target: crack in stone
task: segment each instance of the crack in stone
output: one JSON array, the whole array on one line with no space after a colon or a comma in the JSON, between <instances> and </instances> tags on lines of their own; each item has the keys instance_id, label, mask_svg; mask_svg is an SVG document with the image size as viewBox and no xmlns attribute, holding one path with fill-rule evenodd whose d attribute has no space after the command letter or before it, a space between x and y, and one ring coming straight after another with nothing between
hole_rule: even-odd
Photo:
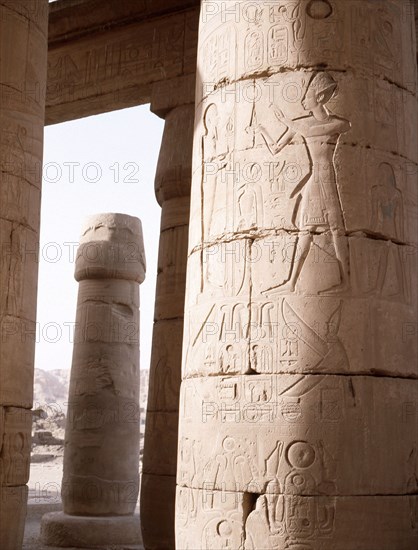
<instances>
[{"instance_id":1,"label":"crack in stone","mask_svg":"<svg viewBox=\"0 0 418 550\"><path fill-rule=\"evenodd\" d=\"M157 323L165 321L182 321L184 320L184 316L176 316L174 317L167 317L155 319L154 318L153 323L155 325Z\"/></svg>"},{"instance_id":2,"label":"crack in stone","mask_svg":"<svg viewBox=\"0 0 418 550\"><path fill-rule=\"evenodd\" d=\"M176 474L167 474L148 472L145 470L143 470L142 475L146 475L160 477L168 478L172 478L176 479ZM179 485L177 486L183 487L185 487L181 485Z\"/></svg>"},{"instance_id":3,"label":"crack in stone","mask_svg":"<svg viewBox=\"0 0 418 550\"><path fill-rule=\"evenodd\" d=\"M369 373L354 373L332 372L300 372L278 371L267 373L260 373L250 374L241 372L229 373L214 372L202 374L185 374L183 377L183 381L200 379L204 380L209 377L228 378L235 378L238 376L251 376L258 375L281 376L285 375L290 376L301 376L305 377L310 376L333 377L360 378L360 377L373 379L380 378L384 378L400 380L405 380L418 381L418 374L415 376L408 376L394 375L375 369L371 369Z\"/></svg>"},{"instance_id":4,"label":"crack in stone","mask_svg":"<svg viewBox=\"0 0 418 550\"><path fill-rule=\"evenodd\" d=\"M356 238L364 238L379 241L388 242L398 246L407 247L416 247L416 243L410 243L396 239L387 237L384 235L376 232L376 233L369 230L361 230L351 231L346 234L347 237Z\"/></svg>"},{"instance_id":5,"label":"crack in stone","mask_svg":"<svg viewBox=\"0 0 418 550\"><path fill-rule=\"evenodd\" d=\"M386 76L381 75L381 79L398 88L408 93L414 97L416 97L416 93L415 93L394 81L389 78Z\"/></svg>"},{"instance_id":6,"label":"crack in stone","mask_svg":"<svg viewBox=\"0 0 418 550\"><path fill-rule=\"evenodd\" d=\"M384 497L398 498L401 497L408 498L412 496L418 496L418 492L404 493L382 493L360 494L352 493L354 494L336 494L334 493L330 494L320 493L314 494L296 493L298 494L284 492L270 493L252 493L247 491L243 491L228 489L227 492L243 495L250 495L259 497L267 494L299 497L320 499L323 498L357 498ZM177 483L177 486L193 490L207 491L207 488L184 485ZM223 490L215 488L210 488L211 491L223 494Z\"/></svg>"},{"instance_id":7,"label":"crack in stone","mask_svg":"<svg viewBox=\"0 0 418 550\"><path fill-rule=\"evenodd\" d=\"M338 145L339 149L344 149L344 147L348 147L371 150L379 153L388 154L402 159L413 165L413 166L418 168L418 161L410 158L403 154L395 151L391 151L372 145L368 143L364 144L357 142L348 142L342 140ZM287 145L287 148L296 147L300 147L305 144L301 141L293 141ZM252 151L255 148L252 146L250 147L246 147L237 151L243 153ZM336 141L330 140L325 143L329 143L336 144ZM216 163L218 157L215 157L212 162ZM224 165L219 164L219 169L224 168ZM273 160L270 162L274 162Z\"/></svg>"},{"instance_id":8,"label":"crack in stone","mask_svg":"<svg viewBox=\"0 0 418 550\"><path fill-rule=\"evenodd\" d=\"M257 241L267 238L305 235L329 237L333 234L329 231L322 232L309 230L305 230L280 228L281 229L272 229L256 230L252 229L242 230L238 233L226 233L210 242L197 245L191 249L188 255L189 258L195 253L204 251L224 244L228 244L247 240L251 241L251 246ZM385 242L391 243L397 246L416 248L418 244L404 241L393 238L391 238L379 233L375 233L369 230L357 229L356 230L345 232L344 236L350 239L361 239Z\"/></svg>"},{"instance_id":9,"label":"crack in stone","mask_svg":"<svg viewBox=\"0 0 418 550\"><path fill-rule=\"evenodd\" d=\"M33 228L29 225L13 219L8 218L2 215L1 217L0 215L0 220L5 221L13 225L17 226L22 227L33 233L37 236L38 235L38 231ZM35 244L39 245L39 242ZM14 228L17 229L17 228L18 227Z\"/></svg>"},{"instance_id":10,"label":"crack in stone","mask_svg":"<svg viewBox=\"0 0 418 550\"><path fill-rule=\"evenodd\" d=\"M16 87L11 84L5 83L6 82L1 82L0 85L0 89L3 87L7 88L13 91L19 93L17 94L22 94L24 90L20 89Z\"/></svg>"},{"instance_id":11,"label":"crack in stone","mask_svg":"<svg viewBox=\"0 0 418 550\"><path fill-rule=\"evenodd\" d=\"M16 174L12 172L0 169L0 174L7 176L12 176L18 179L23 181L29 185L29 186L33 187L38 191L42 190L39 187L25 177L19 174Z\"/></svg>"},{"instance_id":12,"label":"crack in stone","mask_svg":"<svg viewBox=\"0 0 418 550\"><path fill-rule=\"evenodd\" d=\"M278 74L282 74L293 73L297 71L304 71L309 73L313 73L319 70L323 70L327 68L327 64L318 64L314 66L310 66L299 64L294 67L285 66L277 67L269 67L269 68L259 72L255 71L250 74L246 74L237 79L232 79L225 77L215 83L212 91L202 96L202 97L197 104L197 106L210 97L213 93L226 87L238 84L242 82L248 82L252 81L257 82L257 79L264 78L269 78ZM340 73L347 73L348 71L344 69L328 69L333 72Z\"/></svg>"},{"instance_id":13,"label":"crack in stone","mask_svg":"<svg viewBox=\"0 0 418 550\"><path fill-rule=\"evenodd\" d=\"M276 75L281 74L293 73L299 71L303 71L309 73L313 73L319 70L327 70L332 73L347 74L351 73L354 78L363 78L359 75L359 71L355 67L349 66L345 69L332 68L326 63L320 63L313 65L296 64L295 66L288 66L284 65L279 67L270 67L261 71L254 71L250 74L245 74L237 79L231 79L226 76L213 85L213 90L203 95L197 105L198 105L209 97L215 92L225 87L238 84L241 82L246 82L263 78L269 78ZM384 81L411 95L412 97L416 97L416 93L380 73L366 73L370 80L377 80Z\"/></svg>"}]
</instances>

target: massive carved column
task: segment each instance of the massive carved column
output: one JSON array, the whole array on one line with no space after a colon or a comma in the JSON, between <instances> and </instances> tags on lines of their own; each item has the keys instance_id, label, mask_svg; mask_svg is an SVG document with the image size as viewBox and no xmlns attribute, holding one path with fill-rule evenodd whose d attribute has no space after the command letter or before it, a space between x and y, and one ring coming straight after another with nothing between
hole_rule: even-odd
<instances>
[{"instance_id":1,"label":"massive carved column","mask_svg":"<svg viewBox=\"0 0 418 550\"><path fill-rule=\"evenodd\" d=\"M199 43L196 115L180 417L176 517L176 548L211 548L327 550L386 550L415 548L417 540L417 278L417 146L416 73L413 16L408 2L343 0L279 0L272 2L207 1L202 3Z\"/></svg>"},{"instance_id":2,"label":"massive carved column","mask_svg":"<svg viewBox=\"0 0 418 550\"><path fill-rule=\"evenodd\" d=\"M139 519L133 516L137 501L139 486L139 285L145 278L145 260L140 219L121 214L101 214L89 218L82 234L76 260L75 277L79 283L75 337L69 396L68 419L66 428L62 493L64 513L52 513L44 516L42 526L43 539L50 545L83 547L88 548L100 545L137 543L139 539Z\"/></svg>"},{"instance_id":3,"label":"massive carved column","mask_svg":"<svg viewBox=\"0 0 418 550\"><path fill-rule=\"evenodd\" d=\"M26 0L0 0L0 302L0 548L7 550L15 550L21 547L26 510L27 488L29 473L34 360L39 226L46 74L48 5L47 0L32 1Z\"/></svg>"},{"instance_id":4,"label":"massive carved column","mask_svg":"<svg viewBox=\"0 0 418 550\"><path fill-rule=\"evenodd\" d=\"M156 299L145 438L143 470L141 485L141 522L144 544L147 550L174 549L174 521L178 428L178 415L181 374L181 356L183 332L183 318L189 222L192 150L194 111L194 76L175 80L154 88L151 109L166 120L155 181L155 187L157 199L162 208Z\"/></svg>"}]
</instances>

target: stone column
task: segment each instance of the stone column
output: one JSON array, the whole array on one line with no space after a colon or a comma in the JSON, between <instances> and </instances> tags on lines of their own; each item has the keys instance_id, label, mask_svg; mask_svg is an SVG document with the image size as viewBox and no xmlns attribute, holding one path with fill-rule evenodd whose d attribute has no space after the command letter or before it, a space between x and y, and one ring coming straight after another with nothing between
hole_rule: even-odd
<instances>
[{"instance_id":1,"label":"stone column","mask_svg":"<svg viewBox=\"0 0 418 550\"><path fill-rule=\"evenodd\" d=\"M25 519L31 443L31 414L33 386L39 227L40 219L40 198L47 57L48 0L31 1L27 0L0 0L0 332L0 548L7 550L15 550L21 547Z\"/></svg>"},{"instance_id":2,"label":"stone column","mask_svg":"<svg viewBox=\"0 0 418 550\"><path fill-rule=\"evenodd\" d=\"M179 402L181 375L181 357L183 333L183 319L189 220L194 107L194 76L174 80L154 88L151 110L165 119L165 125L155 180L156 197L162 208L155 311L144 451L143 470L141 485L141 525L145 549L150 550L171 549L175 547L174 524Z\"/></svg>"},{"instance_id":3,"label":"stone column","mask_svg":"<svg viewBox=\"0 0 418 550\"><path fill-rule=\"evenodd\" d=\"M415 25L416 35L417 41L418 39L418 0L414 0L414 5L413 7L415 19ZM417 64L418 62L418 50L416 51L417 55Z\"/></svg>"},{"instance_id":4,"label":"stone column","mask_svg":"<svg viewBox=\"0 0 418 550\"><path fill-rule=\"evenodd\" d=\"M176 514L176 548L213 548L327 550L386 550L415 548L417 540L417 254L417 135L416 73L413 16L408 2L343 0L282 0L271 2L207 1L202 3L199 41L196 112L180 414Z\"/></svg>"},{"instance_id":5,"label":"stone column","mask_svg":"<svg viewBox=\"0 0 418 550\"><path fill-rule=\"evenodd\" d=\"M134 516L139 487L139 285L145 278L145 261L141 223L139 219L123 214L99 214L88 219L82 234L76 260L75 277L79 283L75 337L70 384L68 415L65 438L64 465L62 490L63 512L44 515L41 531L44 541L50 545L88 548L102 544L133 544L139 541L139 518Z\"/></svg>"}]
</instances>

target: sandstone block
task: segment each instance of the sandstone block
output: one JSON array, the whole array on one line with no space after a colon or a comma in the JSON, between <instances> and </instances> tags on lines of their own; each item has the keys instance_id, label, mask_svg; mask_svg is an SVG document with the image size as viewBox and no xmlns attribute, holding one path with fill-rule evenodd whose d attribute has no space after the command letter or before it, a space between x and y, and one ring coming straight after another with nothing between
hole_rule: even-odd
<instances>
[{"instance_id":1,"label":"sandstone block","mask_svg":"<svg viewBox=\"0 0 418 550\"><path fill-rule=\"evenodd\" d=\"M247 550L283 550L288 549L309 550L411 550L415 546L417 538L416 496L360 497L349 496L333 497L306 497L263 494L252 499L245 493L231 493L178 487L177 492L176 515L176 526L179 550L193 549L200 540L199 547L216 550L229 543L232 548L241 548Z\"/></svg>"},{"instance_id":2,"label":"sandstone block","mask_svg":"<svg viewBox=\"0 0 418 550\"><path fill-rule=\"evenodd\" d=\"M84 517L67 515L61 512L51 512L43 516L41 526L41 537L44 543L49 546L87 548L103 548L104 544L111 545L116 548L121 548L125 545L138 545L141 540L139 516L134 515L124 516L92 517Z\"/></svg>"},{"instance_id":3,"label":"sandstone block","mask_svg":"<svg viewBox=\"0 0 418 550\"><path fill-rule=\"evenodd\" d=\"M30 458L31 446L32 414L31 410L15 407L0 407L0 486L21 486L27 483L29 479Z\"/></svg>"},{"instance_id":4,"label":"sandstone block","mask_svg":"<svg viewBox=\"0 0 418 550\"><path fill-rule=\"evenodd\" d=\"M416 490L418 469L416 445L417 422L416 397L418 381L360 376L283 375L214 376L183 381L180 407L179 454L177 482L180 486L252 493L264 493L268 484L276 483L276 493L308 496L321 495L394 495L413 494Z\"/></svg>"},{"instance_id":5,"label":"sandstone block","mask_svg":"<svg viewBox=\"0 0 418 550\"><path fill-rule=\"evenodd\" d=\"M0 485L0 515L1 519L0 540L1 548L5 550L15 550L21 547L23 540L26 512L26 507L28 495L28 489L26 485L22 486L14 486L8 487Z\"/></svg>"},{"instance_id":6,"label":"sandstone block","mask_svg":"<svg viewBox=\"0 0 418 550\"><path fill-rule=\"evenodd\" d=\"M158 321L154 324L153 333L153 343L151 361L149 383L147 412L178 412L180 380L181 382L181 359L182 353L183 319L170 319Z\"/></svg>"},{"instance_id":7,"label":"sandstone block","mask_svg":"<svg viewBox=\"0 0 418 550\"><path fill-rule=\"evenodd\" d=\"M224 2L218 0L214 2L206 2L202 7L198 56L198 87L201 82L216 85L228 81L234 81L286 70L292 71L302 65L313 68L322 68L325 64L331 70L349 71L354 69L363 76L383 77L413 91L415 57L411 45L415 31L409 2L398 4L386 1L377 6L372 0L366 0L360 4L355 0L340 2L333 0L304 0L297 4L268 2L261 5L244 1Z\"/></svg>"}]
</instances>

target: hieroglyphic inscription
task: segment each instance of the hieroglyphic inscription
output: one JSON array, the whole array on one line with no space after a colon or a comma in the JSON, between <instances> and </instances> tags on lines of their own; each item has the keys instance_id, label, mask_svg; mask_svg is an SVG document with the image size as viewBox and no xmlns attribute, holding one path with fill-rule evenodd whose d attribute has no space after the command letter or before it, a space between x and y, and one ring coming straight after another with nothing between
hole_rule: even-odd
<instances>
[{"instance_id":1,"label":"hieroglyphic inscription","mask_svg":"<svg viewBox=\"0 0 418 550\"><path fill-rule=\"evenodd\" d=\"M192 480L180 468L179 489L194 495L193 514L180 536L210 549L206 527L210 524L199 503L199 491L209 490L208 509L218 514L209 527L220 548L238 544L244 528L244 550L288 548L315 550L332 548L343 523L336 512L341 495L388 495L415 483L412 472L417 452L408 439L409 428L394 420L400 413L399 400L391 393L407 386L387 378L386 374L410 376L406 356L414 356L413 345L394 335L388 324L411 318L410 263L401 261L409 241L406 205L415 201L405 174L404 160L417 157L408 144L415 143L404 113L409 112L409 84L405 82L403 68L392 64L394 45L404 54L404 45L398 40L402 23L393 21L396 13L385 0L381 13L374 2L315 0L292 2L282 1L249 9L242 2L210 5L213 11L201 26L202 46L227 29L243 30L234 34L234 69L228 76L218 69L222 64L198 62L202 83L212 82L198 97L194 181L196 196L194 213L201 216L190 233L189 288L186 329L181 436L195 449ZM390 447L388 429L398 442L396 459L382 456L373 443ZM248 241L237 261L221 260L229 246ZM246 516L233 523L231 514L239 511L236 496L248 497ZM227 138L227 119L233 131ZM199 62L206 54L200 49ZM186 528L194 533L187 539Z\"/></svg>"},{"instance_id":2,"label":"hieroglyphic inscription","mask_svg":"<svg viewBox=\"0 0 418 550\"><path fill-rule=\"evenodd\" d=\"M336 92L337 84L329 74L324 72L313 76L302 99L302 104L305 110L310 111L311 115L294 120L287 118L280 110L274 109L275 117L286 126L287 130L278 142L274 141L266 129L261 124L258 129L265 140L267 146L273 155L279 154L298 134L302 136L308 149L311 164L309 177L300 181L293 194L298 196L293 217L294 224L301 232L298 242L300 252L294 260L290 280L286 284L276 287L279 292L291 292L295 290L296 282L308 254L312 241L310 233L331 231L336 255L339 262L341 282L331 290L345 291L350 287L349 276L349 250L340 198L338 192L335 170L333 159L339 136L350 129L349 121L331 113L325 106Z\"/></svg>"}]
</instances>

